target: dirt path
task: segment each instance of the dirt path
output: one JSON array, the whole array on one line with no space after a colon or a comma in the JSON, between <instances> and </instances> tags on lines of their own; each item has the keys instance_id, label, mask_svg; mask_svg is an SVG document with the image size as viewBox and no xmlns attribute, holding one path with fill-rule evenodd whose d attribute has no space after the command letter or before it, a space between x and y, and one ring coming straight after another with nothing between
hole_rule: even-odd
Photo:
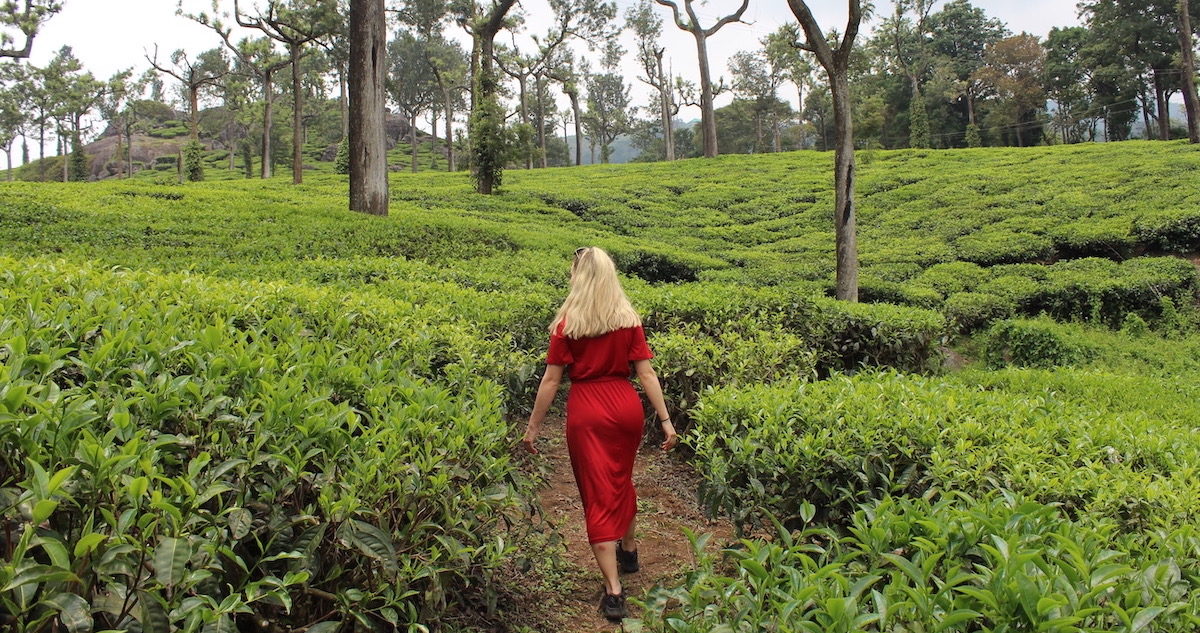
<instances>
[{"instance_id":1,"label":"dirt path","mask_svg":"<svg viewBox=\"0 0 1200 633\"><path fill-rule=\"evenodd\" d=\"M541 600L530 600L536 604L533 628L547 632L580 633L609 632L621 629L620 625L607 622L597 611L603 583L587 541L582 510L564 439L564 421L560 418L549 418L544 422L538 444L551 472L547 484L538 495L547 521L562 536L562 543L556 547L563 556L565 569L542 571L541 590L555 592L552 596L543 595ZM661 453L657 446L643 445L635 464L634 481L639 498L638 531L641 572L621 577L627 595L640 598L656 584L671 585L694 565L694 557L683 527L697 533L712 533L707 550L716 552L735 541L734 530L727 522L706 520L696 501L696 475L686 463ZM631 604L630 617L640 617L640 611Z\"/></svg>"}]
</instances>

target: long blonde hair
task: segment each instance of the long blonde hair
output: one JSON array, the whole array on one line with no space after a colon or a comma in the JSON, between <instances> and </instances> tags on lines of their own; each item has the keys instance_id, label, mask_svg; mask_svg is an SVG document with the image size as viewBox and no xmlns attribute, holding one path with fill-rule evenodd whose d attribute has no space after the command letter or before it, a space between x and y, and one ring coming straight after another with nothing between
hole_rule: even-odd
<instances>
[{"instance_id":1,"label":"long blonde hair","mask_svg":"<svg viewBox=\"0 0 1200 633\"><path fill-rule=\"evenodd\" d=\"M576 251L572 265L569 292L550 327L553 334L562 323L564 336L573 339L594 337L619 329L641 325L640 319L621 287L614 262L605 251L597 247L585 247Z\"/></svg>"}]
</instances>

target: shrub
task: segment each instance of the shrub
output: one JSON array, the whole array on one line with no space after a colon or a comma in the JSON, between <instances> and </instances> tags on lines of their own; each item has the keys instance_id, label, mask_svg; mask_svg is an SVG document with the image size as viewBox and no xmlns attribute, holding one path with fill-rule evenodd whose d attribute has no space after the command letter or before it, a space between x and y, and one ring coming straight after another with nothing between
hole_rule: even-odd
<instances>
[{"instance_id":1,"label":"shrub","mask_svg":"<svg viewBox=\"0 0 1200 633\"><path fill-rule=\"evenodd\" d=\"M945 302L944 311L959 333L968 333L988 325L995 320L1008 318L1014 315L1015 305L1013 301L992 294L972 292L960 292L949 297Z\"/></svg>"},{"instance_id":2,"label":"shrub","mask_svg":"<svg viewBox=\"0 0 1200 633\"><path fill-rule=\"evenodd\" d=\"M1070 332L1050 319L1043 318L1028 320L1007 320L993 324L986 333L984 340L984 356L989 366L999 368L1007 366L1045 368L1078 364L1088 358L1089 352L1086 345Z\"/></svg>"},{"instance_id":3,"label":"shrub","mask_svg":"<svg viewBox=\"0 0 1200 633\"><path fill-rule=\"evenodd\" d=\"M1148 217L1140 217L1134 221L1132 232L1138 241L1150 248L1168 252L1188 253L1200 250L1200 212L1193 208L1167 210Z\"/></svg>"},{"instance_id":4,"label":"shrub","mask_svg":"<svg viewBox=\"0 0 1200 633\"><path fill-rule=\"evenodd\" d=\"M343 139L339 142L334 162L334 173L342 175L348 175L350 171L350 159L349 144L348 137Z\"/></svg>"},{"instance_id":5,"label":"shrub","mask_svg":"<svg viewBox=\"0 0 1200 633\"><path fill-rule=\"evenodd\" d=\"M185 144L182 149L183 155L183 177L186 181L193 182L204 181L204 166L203 161L205 148L199 141L193 140Z\"/></svg>"},{"instance_id":6,"label":"shrub","mask_svg":"<svg viewBox=\"0 0 1200 633\"><path fill-rule=\"evenodd\" d=\"M1045 261L1054 256L1053 240L1045 236L999 229L995 230L984 229L978 232L963 236L954 241L955 253L959 259L986 266L1015 263Z\"/></svg>"}]
</instances>

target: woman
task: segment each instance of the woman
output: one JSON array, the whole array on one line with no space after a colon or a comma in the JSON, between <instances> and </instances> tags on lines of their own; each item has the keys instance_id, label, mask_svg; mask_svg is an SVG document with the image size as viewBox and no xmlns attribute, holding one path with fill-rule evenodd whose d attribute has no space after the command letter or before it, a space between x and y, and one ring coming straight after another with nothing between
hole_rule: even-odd
<instances>
[{"instance_id":1,"label":"woman","mask_svg":"<svg viewBox=\"0 0 1200 633\"><path fill-rule=\"evenodd\" d=\"M571 380L566 409L566 438L572 466L584 508L589 543L604 579L605 592L599 608L609 620L626 616L625 597L617 570L628 573L638 571L635 525L637 502L632 480L633 464L644 432L642 401L630 381L630 363L662 425L665 439L660 448L666 452L676 444L677 436L669 416L657 376L650 364L651 352L646 343L639 318L621 288L613 260L600 248L587 247L577 250L572 264L569 294L552 322L547 364L523 440L526 450L536 454L535 438L557 392L566 369Z\"/></svg>"}]
</instances>

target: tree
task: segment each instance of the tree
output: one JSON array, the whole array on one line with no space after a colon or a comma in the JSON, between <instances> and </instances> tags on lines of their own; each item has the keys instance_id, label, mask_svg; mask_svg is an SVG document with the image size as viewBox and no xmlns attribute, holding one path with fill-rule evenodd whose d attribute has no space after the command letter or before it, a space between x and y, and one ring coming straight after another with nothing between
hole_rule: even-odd
<instances>
[{"instance_id":1,"label":"tree","mask_svg":"<svg viewBox=\"0 0 1200 633\"><path fill-rule=\"evenodd\" d=\"M658 98L654 109L657 111L663 136L664 159L668 161L675 160L675 148L673 119L679 112L679 105L674 101L671 80L663 66L663 56L666 48L657 44L662 36L662 19L652 11L653 3L648 0L626 10L626 24L634 32L637 44L636 54L644 75L637 78L656 90Z\"/></svg>"},{"instance_id":2,"label":"tree","mask_svg":"<svg viewBox=\"0 0 1200 633\"><path fill-rule=\"evenodd\" d=\"M1018 147L1037 141L1041 132L1040 118L1045 111L1046 97L1044 80L1045 50L1035 36L1023 34L1002 40L989 47L985 55L985 66L976 73L976 77L984 84L994 90L998 97L998 103L991 115L999 120L996 128L1013 132Z\"/></svg>"},{"instance_id":3,"label":"tree","mask_svg":"<svg viewBox=\"0 0 1200 633\"><path fill-rule=\"evenodd\" d=\"M570 102L575 134L575 166L582 165L583 121L584 120L581 103L581 87L586 83L586 79L590 72L590 68L586 61L578 59L573 51L567 47L559 51L547 68L547 76L561 84L563 92L567 95Z\"/></svg>"},{"instance_id":4,"label":"tree","mask_svg":"<svg viewBox=\"0 0 1200 633\"><path fill-rule=\"evenodd\" d=\"M911 88L910 115L910 147L927 149L930 145L928 115L921 89L921 84L930 69L933 57L930 50L930 37L928 31L929 15L937 0L896 0L894 16L884 22L883 28L892 44L891 57L909 80Z\"/></svg>"},{"instance_id":5,"label":"tree","mask_svg":"<svg viewBox=\"0 0 1200 633\"><path fill-rule=\"evenodd\" d=\"M611 72L596 75L590 78L588 84L588 110L585 116L585 125L589 130L589 135L597 140L600 146L602 163L608 163L611 155L611 145L616 138L628 130L630 121L629 106L629 88L625 83L622 74Z\"/></svg>"},{"instance_id":6,"label":"tree","mask_svg":"<svg viewBox=\"0 0 1200 633\"><path fill-rule=\"evenodd\" d=\"M449 39L439 33L431 43L428 61L436 84L441 94L441 107L445 123L445 142L447 158L447 170L453 172L457 169L454 139L452 126L456 112L464 106L463 94L469 91L469 85L467 81L467 70L468 62L467 55L458 42ZM438 136L434 128L434 137Z\"/></svg>"},{"instance_id":7,"label":"tree","mask_svg":"<svg viewBox=\"0 0 1200 633\"><path fill-rule=\"evenodd\" d=\"M390 68L385 86L393 101L408 119L411 149L411 172L416 173L418 168L417 117L435 102L437 87L433 72L433 66L429 63L427 41L423 41L418 35L408 31L400 31L388 45Z\"/></svg>"},{"instance_id":8,"label":"tree","mask_svg":"<svg viewBox=\"0 0 1200 633\"><path fill-rule=\"evenodd\" d=\"M1010 35L1008 31L1000 21L987 17L983 10L971 5L969 0L953 0L945 5L942 10L928 17L929 31L932 35L931 48L938 73L943 77L950 88L948 97L956 101L965 101L967 113L967 146L975 146L979 143L970 141L979 137L976 106L983 89L974 73L984 66L984 54L987 47Z\"/></svg>"},{"instance_id":9,"label":"tree","mask_svg":"<svg viewBox=\"0 0 1200 633\"><path fill-rule=\"evenodd\" d=\"M1092 53L1096 57L1106 57L1109 62L1106 72L1111 76L1117 65L1130 76L1126 81L1136 82L1147 138L1155 131L1150 118L1157 120L1157 137L1163 139L1169 138L1169 96L1181 87L1176 60L1180 55L1178 0L1087 0L1079 4L1080 15L1095 38L1095 47L1105 50ZM1189 7L1189 19L1196 19L1196 7ZM1152 87L1154 94L1152 99L1146 92Z\"/></svg>"},{"instance_id":10,"label":"tree","mask_svg":"<svg viewBox=\"0 0 1200 633\"><path fill-rule=\"evenodd\" d=\"M764 52L771 65L782 73L782 78L796 86L798 111L803 111L805 104L804 91L812 76L813 68L810 59L812 55L792 44L801 38L796 24L785 24L774 32L768 35L764 42Z\"/></svg>"},{"instance_id":11,"label":"tree","mask_svg":"<svg viewBox=\"0 0 1200 633\"><path fill-rule=\"evenodd\" d=\"M20 59L28 58L32 51L32 45L38 31L43 23L61 10L62 0L23 0L4 0L0 5L0 30L0 45L0 57L6 57ZM18 30L23 36L23 45L19 48L15 47L16 39L6 30L11 28Z\"/></svg>"},{"instance_id":12,"label":"tree","mask_svg":"<svg viewBox=\"0 0 1200 633\"><path fill-rule=\"evenodd\" d=\"M187 99L190 115L190 137L194 140L198 140L200 100L202 96L211 92L219 85L222 79L229 71L229 64L221 48L215 48L201 53L194 61L181 49L173 52L170 57L170 66L160 63L158 59L156 46L153 57L147 55L147 59L156 71L174 78L179 82Z\"/></svg>"},{"instance_id":13,"label":"tree","mask_svg":"<svg viewBox=\"0 0 1200 633\"><path fill-rule=\"evenodd\" d=\"M1200 143L1200 100L1198 100L1195 79L1196 68L1194 58L1194 47L1190 13L1190 5L1189 0L1179 0L1177 15L1181 54L1180 59L1180 66L1187 121L1189 140L1192 144Z\"/></svg>"},{"instance_id":14,"label":"tree","mask_svg":"<svg viewBox=\"0 0 1200 633\"><path fill-rule=\"evenodd\" d=\"M858 266L856 238L854 141L850 91L848 77L851 53L864 13L860 0L848 0L849 13L845 33L840 42L827 40L805 0L788 0L790 8L803 29L805 38L795 45L814 54L828 76L833 105L835 128L835 203L836 283L835 295L837 299L856 302L858 298Z\"/></svg>"},{"instance_id":15,"label":"tree","mask_svg":"<svg viewBox=\"0 0 1200 633\"><path fill-rule=\"evenodd\" d=\"M710 72L707 48L707 39L731 22L740 22L741 18L748 6L749 0L742 0L740 7L733 13L723 17L707 30L701 26L694 7L695 0L683 0L687 18L683 19L678 4L672 0L655 0L658 4L671 8L676 27L692 34L696 43L700 75L700 101L702 125L704 137L704 157L714 157L718 155L716 128L713 99L715 95Z\"/></svg>"},{"instance_id":16,"label":"tree","mask_svg":"<svg viewBox=\"0 0 1200 633\"><path fill-rule=\"evenodd\" d=\"M1044 45L1046 49L1045 75L1047 96L1056 104L1052 123L1063 143L1076 143L1082 141L1088 128L1093 128L1096 115L1089 97L1088 88L1093 70L1085 61L1083 56L1090 37L1086 27L1052 28Z\"/></svg>"},{"instance_id":17,"label":"tree","mask_svg":"<svg viewBox=\"0 0 1200 633\"><path fill-rule=\"evenodd\" d=\"M351 210L377 215L388 215L388 194L385 116L386 93L384 88L387 42L385 0L351 0L350 13L350 55L348 69L349 115L349 206Z\"/></svg>"},{"instance_id":18,"label":"tree","mask_svg":"<svg viewBox=\"0 0 1200 633\"><path fill-rule=\"evenodd\" d=\"M116 169L116 177L120 180L124 176L125 152L123 144L130 120L129 105L132 99L139 95L144 88L131 81L132 69L115 73L108 81L104 96L99 105L102 114L116 133L117 144L113 157Z\"/></svg>"},{"instance_id":19,"label":"tree","mask_svg":"<svg viewBox=\"0 0 1200 633\"><path fill-rule=\"evenodd\" d=\"M255 7L253 15L243 12L238 0L234 0L234 19L241 27L259 30L271 39L284 45L288 51L292 72L293 116L293 145L292 149L293 183L300 184L303 180L303 79L300 61L309 53L314 42L336 31L339 19L337 0L268 0L265 7Z\"/></svg>"},{"instance_id":20,"label":"tree","mask_svg":"<svg viewBox=\"0 0 1200 633\"><path fill-rule=\"evenodd\" d=\"M766 48L768 40L764 37L762 50L752 52L742 51L733 55L728 62L734 92L752 103L755 141L752 152L781 151L781 113L783 104L778 97L778 91L784 80L784 70L773 64L774 58L767 55ZM768 117L773 139L768 147L764 141L764 122Z\"/></svg>"},{"instance_id":21,"label":"tree","mask_svg":"<svg viewBox=\"0 0 1200 633\"><path fill-rule=\"evenodd\" d=\"M465 8L462 14L462 22L472 37L473 46L471 63L472 85L472 109L469 123L472 155L472 170L478 192L489 196L501 185L506 147L504 124L504 112L499 102L497 93L499 84L494 61L495 37L505 25L505 18L517 0L493 0L489 11L482 12L473 4Z\"/></svg>"},{"instance_id":22,"label":"tree","mask_svg":"<svg viewBox=\"0 0 1200 633\"><path fill-rule=\"evenodd\" d=\"M12 151L15 140L21 133L26 121L21 96L17 88L0 84L0 147L5 151L7 158L7 180L11 182L13 178L13 168Z\"/></svg>"},{"instance_id":23,"label":"tree","mask_svg":"<svg viewBox=\"0 0 1200 633\"><path fill-rule=\"evenodd\" d=\"M232 27L228 26L215 12L211 15L206 13L184 14L188 18L212 29L220 36L226 47L236 58L238 71L252 74L258 80L262 95L262 136L260 149L262 158L260 169L260 178L267 179L272 176L272 130L274 123L274 109L276 94L274 83L274 75L292 64L291 58L282 55L273 48L271 38L265 36L259 39L242 38L235 44L232 39Z\"/></svg>"}]
</instances>

